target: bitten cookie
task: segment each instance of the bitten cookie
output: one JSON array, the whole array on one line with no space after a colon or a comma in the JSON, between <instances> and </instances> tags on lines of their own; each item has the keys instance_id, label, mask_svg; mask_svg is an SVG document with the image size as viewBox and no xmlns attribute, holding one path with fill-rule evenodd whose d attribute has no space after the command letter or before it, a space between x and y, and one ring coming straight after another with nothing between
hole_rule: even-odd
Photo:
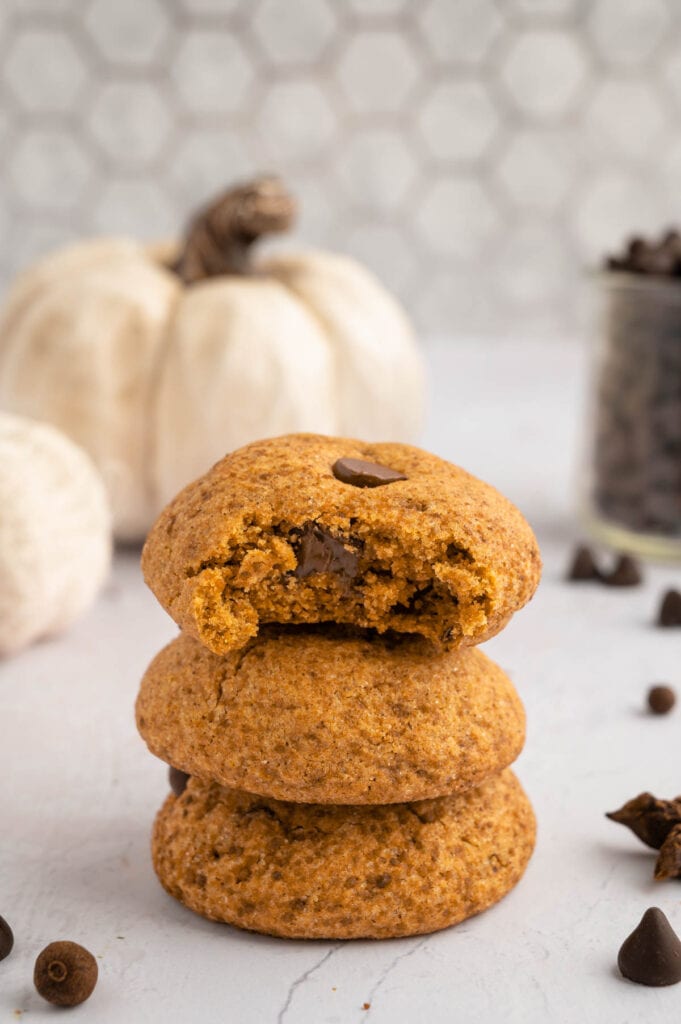
<instances>
[{"instance_id":1,"label":"bitten cookie","mask_svg":"<svg viewBox=\"0 0 681 1024\"><path fill-rule=\"evenodd\" d=\"M136 709L138 727L153 754L191 775L276 799L302 802L367 804L413 801L470 789L508 765L520 754L524 739L524 713L520 700L503 671L476 648L439 653L420 637L339 637L299 627L294 631L261 635L242 651L219 657L188 636L181 635L155 657L143 679Z\"/></svg>"},{"instance_id":2,"label":"bitten cookie","mask_svg":"<svg viewBox=\"0 0 681 1024\"><path fill-rule=\"evenodd\" d=\"M514 775L508 770L464 795L417 803L359 807L293 804L264 799L192 778L180 798L170 794L156 819L152 843L153 867L166 890L193 910L209 918L267 934L299 938L383 938L427 933L453 925L497 902L518 882L533 850L536 826L531 806Z\"/></svg>"},{"instance_id":3,"label":"bitten cookie","mask_svg":"<svg viewBox=\"0 0 681 1024\"><path fill-rule=\"evenodd\" d=\"M218 654L242 648L264 623L310 623L334 621L378 630L421 634L440 646L476 645L501 630L514 612L530 599L540 578L540 558L534 534L518 510L493 488L432 454L401 444L366 444L359 441L301 434L257 442L228 455L200 479L187 487L163 512L150 532L142 555L146 582L179 625Z\"/></svg>"}]
</instances>

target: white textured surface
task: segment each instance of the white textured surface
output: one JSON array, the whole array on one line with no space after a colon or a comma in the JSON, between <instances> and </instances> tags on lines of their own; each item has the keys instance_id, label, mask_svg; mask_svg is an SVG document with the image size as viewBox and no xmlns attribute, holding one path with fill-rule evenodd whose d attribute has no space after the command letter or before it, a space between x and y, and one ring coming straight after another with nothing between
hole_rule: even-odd
<instances>
[{"instance_id":1,"label":"white textured surface","mask_svg":"<svg viewBox=\"0 0 681 1024\"><path fill-rule=\"evenodd\" d=\"M679 684L679 634L650 627L661 586L681 583L679 571L654 570L644 588L618 591L565 585L561 578L572 535L570 475L573 465L582 368L579 351L553 347L450 345L432 346L434 408L426 444L489 479L521 504L539 530L546 561L545 579L535 601L487 649L512 674L527 705L530 734L518 769L539 814L539 845L524 881L501 905L453 930L417 940L353 944L288 942L250 935L200 920L163 893L153 876L148 853L149 825L167 790L165 769L147 753L134 731L132 707L139 677L152 655L174 630L141 582L135 552L120 556L112 583L96 610L67 637L0 666L2 785L0 792L0 909L16 930L16 950L0 967L0 1021L14 1021L17 1008L33 1023L55 1019L30 986L34 956L46 942L63 936L81 941L100 957L101 979L91 1001L73 1016L99 1024L231 1021L241 1024L405 1024L591 1022L665 1023L677 1017L681 989L646 989L621 981L614 966L618 947L648 905L659 904L681 932L678 883L652 883L653 856L624 829L604 820L603 813L645 788L668 797L681 790L678 757L680 711L656 720L641 713L645 688L656 679Z\"/></svg>"}]
</instances>

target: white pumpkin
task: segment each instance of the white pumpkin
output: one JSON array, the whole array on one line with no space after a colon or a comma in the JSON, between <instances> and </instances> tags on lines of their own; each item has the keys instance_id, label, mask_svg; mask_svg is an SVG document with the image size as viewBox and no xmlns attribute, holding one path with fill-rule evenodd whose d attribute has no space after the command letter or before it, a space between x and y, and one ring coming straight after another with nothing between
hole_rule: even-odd
<instances>
[{"instance_id":1,"label":"white pumpkin","mask_svg":"<svg viewBox=\"0 0 681 1024\"><path fill-rule=\"evenodd\" d=\"M15 281L0 320L0 407L54 423L88 451L102 472L112 499L116 535L125 540L141 539L162 507L177 491L227 452L257 438L300 431L360 436L368 440L411 440L418 431L422 414L424 377L420 356L406 314L368 271L348 258L321 252L275 255L253 266L250 246L262 235L287 229L295 213L295 204L276 179L265 179L228 191L194 220L183 246L145 246L124 238L84 242L48 257Z\"/></svg>"},{"instance_id":2,"label":"white pumpkin","mask_svg":"<svg viewBox=\"0 0 681 1024\"><path fill-rule=\"evenodd\" d=\"M112 543L110 506L102 479L87 455L54 427L19 417L0 413L0 655L12 654L39 638L55 634L66 628L89 607L109 571Z\"/></svg>"}]
</instances>

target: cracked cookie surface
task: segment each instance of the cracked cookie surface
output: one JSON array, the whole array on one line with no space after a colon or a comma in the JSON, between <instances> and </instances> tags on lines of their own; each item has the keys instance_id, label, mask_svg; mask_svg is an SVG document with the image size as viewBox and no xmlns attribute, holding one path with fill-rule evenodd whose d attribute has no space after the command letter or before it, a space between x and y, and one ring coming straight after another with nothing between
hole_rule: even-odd
<instances>
[{"instance_id":1,"label":"cracked cookie surface","mask_svg":"<svg viewBox=\"0 0 681 1024\"><path fill-rule=\"evenodd\" d=\"M419 637L333 635L299 626L289 631L264 632L242 651L218 657L191 637L181 635L154 658L142 681L136 708L138 728L153 753L190 775L277 799L317 803L363 804L412 801L464 791L505 768L520 754L524 739L524 712L518 695L501 669L477 649L441 652Z\"/></svg>"},{"instance_id":2,"label":"cracked cookie surface","mask_svg":"<svg viewBox=\"0 0 681 1024\"><path fill-rule=\"evenodd\" d=\"M515 612L530 599L539 581L541 563L534 534L518 510L496 490L457 467L420 449L400 444L368 444L354 440L299 434L257 442L230 454L181 492L159 517L146 542L142 561L146 582L180 627L218 654L242 648L267 623L339 622L376 630L420 634L444 648L478 644L501 630ZM334 466L368 462L393 471L389 480L354 485L334 474Z\"/></svg>"},{"instance_id":3,"label":"cracked cookie surface","mask_svg":"<svg viewBox=\"0 0 681 1024\"><path fill-rule=\"evenodd\" d=\"M362 807L294 804L268 800L191 778L181 797L169 796L156 818L152 842L153 865L165 890L193 910L209 918L267 934L300 938L384 938L428 933L457 923L495 904L519 881L533 850L536 825L531 807L514 774L509 769L466 794L415 803Z\"/></svg>"}]
</instances>

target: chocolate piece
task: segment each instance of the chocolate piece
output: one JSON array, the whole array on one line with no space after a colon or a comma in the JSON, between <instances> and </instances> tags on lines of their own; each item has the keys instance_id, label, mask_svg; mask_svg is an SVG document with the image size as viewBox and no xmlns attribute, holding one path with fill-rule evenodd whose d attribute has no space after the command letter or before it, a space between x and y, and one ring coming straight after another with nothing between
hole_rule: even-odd
<instances>
[{"instance_id":1,"label":"chocolate piece","mask_svg":"<svg viewBox=\"0 0 681 1024\"><path fill-rule=\"evenodd\" d=\"M575 550L571 564L566 577L569 581L591 581L600 579L600 573L590 548L584 545L580 545Z\"/></svg>"},{"instance_id":2,"label":"chocolate piece","mask_svg":"<svg viewBox=\"0 0 681 1024\"><path fill-rule=\"evenodd\" d=\"M662 846L655 867L654 876L657 881L672 878L681 878L681 823L672 828Z\"/></svg>"},{"instance_id":3,"label":"chocolate piece","mask_svg":"<svg viewBox=\"0 0 681 1024\"><path fill-rule=\"evenodd\" d=\"M661 715L667 714L674 706L676 701L676 696L674 690L668 686L662 685L656 685L649 689L647 697L648 705L651 711L656 714Z\"/></svg>"},{"instance_id":4,"label":"chocolate piece","mask_svg":"<svg viewBox=\"0 0 681 1024\"><path fill-rule=\"evenodd\" d=\"M50 944L42 950L36 961L34 971L34 984L40 995L50 1003L60 1006L69 1007L78 1005L88 999L95 987L98 976L97 962L91 953L79 944L68 941L57 941Z\"/></svg>"},{"instance_id":5,"label":"chocolate piece","mask_svg":"<svg viewBox=\"0 0 681 1024\"><path fill-rule=\"evenodd\" d=\"M659 626L666 627L681 626L681 592L674 589L669 589L664 595L659 610L657 622Z\"/></svg>"},{"instance_id":6,"label":"chocolate piece","mask_svg":"<svg viewBox=\"0 0 681 1024\"><path fill-rule=\"evenodd\" d=\"M663 986L675 984L681 980L681 942L672 928L663 912L658 908L652 907L645 912L638 926L623 943L618 955L618 967L624 977L637 983L652 986Z\"/></svg>"},{"instance_id":7,"label":"chocolate piece","mask_svg":"<svg viewBox=\"0 0 681 1024\"><path fill-rule=\"evenodd\" d=\"M633 833L647 845L655 849L660 849L672 829L681 822L681 796L671 800L660 800L645 791L626 803L618 811L606 813L606 817L631 829Z\"/></svg>"},{"instance_id":8,"label":"chocolate piece","mask_svg":"<svg viewBox=\"0 0 681 1024\"><path fill-rule=\"evenodd\" d=\"M190 776L186 773L178 769L173 766L169 766L168 775L169 784L174 795L178 797L182 795L185 789Z\"/></svg>"},{"instance_id":9,"label":"chocolate piece","mask_svg":"<svg viewBox=\"0 0 681 1024\"><path fill-rule=\"evenodd\" d=\"M610 573L602 575L602 579L604 583L610 586L617 586L626 587L639 585L642 581L642 575L638 562L633 558L626 555L621 555L618 559L614 567Z\"/></svg>"},{"instance_id":10,"label":"chocolate piece","mask_svg":"<svg viewBox=\"0 0 681 1024\"><path fill-rule=\"evenodd\" d=\"M314 522L306 522L299 539L295 545L296 555L298 564L295 573L299 579L318 573L334 573L349 580L355 578L358 573L358 557L356 552L347 548L339 541Z\"/></svg>"},{"instance_id":11,"label":"chocolate piece","mask_svg":"<svg viewBox=\"0 0 681 1024\"><path fill-rule=\"evenodd\" d=\"M10 953L13 947L14 942L14 938L12 930L4 918L0 916L0 961L4 960Z\"/></svg>"},{"instance_id":12,"label":"chocolate piece","mask_svg":"<svg viewBox=\"0 0 681 1024\"><path fill-rule=\"evenodd\" d=\"M395 470L379 464L367 461L349 458L341 458L336 461L332 468L333 475L340 481L361 488L372 488L389 484L398 481L407 480L406 476Z\"/></svg>"}]
</instances>

